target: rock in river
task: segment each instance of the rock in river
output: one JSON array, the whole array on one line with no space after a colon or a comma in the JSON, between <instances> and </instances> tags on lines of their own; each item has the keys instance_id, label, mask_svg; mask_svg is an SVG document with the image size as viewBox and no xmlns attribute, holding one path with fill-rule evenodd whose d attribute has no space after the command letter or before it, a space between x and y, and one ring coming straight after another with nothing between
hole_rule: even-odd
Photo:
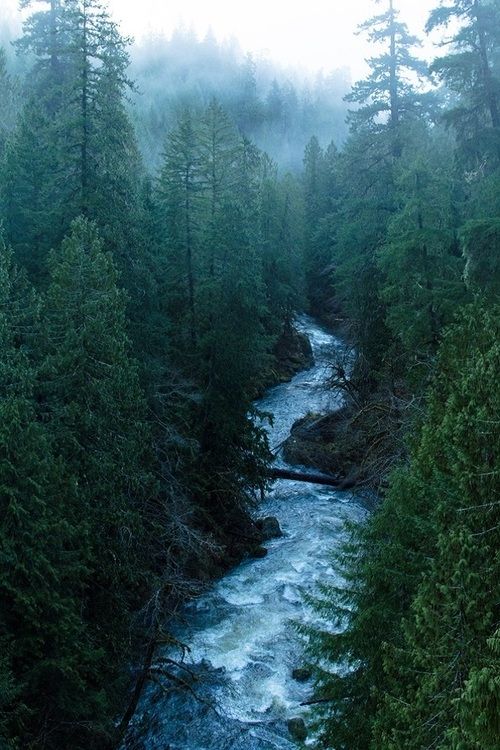
<instances>
[{"instance_id":1,"label":"rock in river","mask_svg":"<svg viewBox=\"0 0 500 750\"><path fill-rule=\"evenodd\" d=\"M282 537L283 535L278 519L274 515L256 520L256 526L260 533L263 541Z\"/></svg>"}]
</instances>

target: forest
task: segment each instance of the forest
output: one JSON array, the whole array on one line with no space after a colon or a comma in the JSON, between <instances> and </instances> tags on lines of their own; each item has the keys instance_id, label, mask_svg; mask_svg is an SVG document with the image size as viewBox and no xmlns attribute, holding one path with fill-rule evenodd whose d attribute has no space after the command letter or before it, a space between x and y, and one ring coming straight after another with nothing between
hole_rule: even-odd
<instances>
[{"instance_id":1,"label":"forest","mask_svg":"<svg viewBox=\"0 0 500 750\"><path fill-rule=\"evenodd\" d=\"M186 30L141 46L123 36L103 0L21 0L25 21L15 41L0 33L0 382L0 748L7 750L105 750L121 747L160 645L179 645L170 624L185 603L261 548L255 521L261 498L273 486L273 449L257 398L309 362L295 316L306 311L342 340L349 354L330 365L328 387L343 398L340 410L307 416L287 450L287 460L329 475L375 500L365 522L348 524L348 541L331 553L343 583L321 582L303 603L323 624L297 625L313 677L309 721L317 750L497 750L500 746L500 47L500 0L437 0L424 31L440 41L429 66L393 0L378 0L360 30L373 46L368 75L351 85L345 69L307 83L208 36L202 41ZM172 663L152 676L165 690L184 685Z\"/></svg>"}]
</instances>

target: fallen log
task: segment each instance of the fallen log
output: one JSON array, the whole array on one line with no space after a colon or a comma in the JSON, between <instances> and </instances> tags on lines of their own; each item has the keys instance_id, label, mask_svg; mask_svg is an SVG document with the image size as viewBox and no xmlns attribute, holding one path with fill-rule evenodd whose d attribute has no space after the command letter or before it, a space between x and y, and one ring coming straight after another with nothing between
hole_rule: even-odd
<instances>
[{"instance_id":1,"label":"fallen log","mask_svg":"<svg viewBox=\"0 0 500 750\"><path fill-rule=\"evenodd\" d=\"M317 484L332 487L343 490L351 489L356 486L356 482L352 480L341 479L333 476L306 472L301 472L285 469L273 468L271 471L271 477L274 479L283 479L307 483Z\"/></svg>"}]
</instances>

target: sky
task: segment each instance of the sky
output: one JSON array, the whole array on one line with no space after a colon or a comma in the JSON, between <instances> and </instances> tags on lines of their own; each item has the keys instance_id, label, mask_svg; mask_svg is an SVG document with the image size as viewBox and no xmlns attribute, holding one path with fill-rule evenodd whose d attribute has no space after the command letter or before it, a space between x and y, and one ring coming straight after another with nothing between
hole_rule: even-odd
<instances>
[{"instance_id":1,"label":"sky","mask_svg":"<svg viewBox=\"0 0 500 750\"><path fill-rule=\"evenodd\" d=\"M137 37L147 29L171 31L181 20L188 27L192 25L199 35L204 35L210 27L218 39L235 36L246 52L261 53L286 66L301 67L310 71L319 69L328 70L348 65L355 74L362 70L364 58L371 53L365 41L354 33L359 23L380 10L373 0L138 0L111 0L110 4L116 17L122 18L124 30ZM399 0L398 5L412 32L422 33L429 10L437 5L437 0Z\"/></svg>"},{"instance_id":2,"label":"sky","mask_svg":"<svg viewBox=\"0 0 500 750\"><path fill-rule=\"evenodd\" d=\"M138 39L150 32L170 34L175 27L182 23L203 37L210 28L219 40L235 37L246 52L261 54L285 66L304 69L311 72L322 69L326 72L344 66L350 67L354 76L364 74L364 59L371 54L365 41L355 34L357 24L380 10L373 0L109 0L109 5L115 18L120 21L123 32ZM397 0L401 16L408 24L412 32L421 36L429 10L437 5L437 0ZM14 13L18 0L0 0L1 6ZM423 55L430 50L426 47Z\"/></svg>"}]
</instances>

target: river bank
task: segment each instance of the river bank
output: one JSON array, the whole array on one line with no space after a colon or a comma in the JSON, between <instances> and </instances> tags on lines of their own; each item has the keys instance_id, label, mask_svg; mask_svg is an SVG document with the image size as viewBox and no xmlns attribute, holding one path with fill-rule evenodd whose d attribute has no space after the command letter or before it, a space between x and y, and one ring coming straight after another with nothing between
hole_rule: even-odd
<instances>
[{"instance_id":1,"label":"river bank","mask_svg":"<svg viewBox=\"0 0 500 750\"><path fill-rule=\"evenodd\" d=\"M331 554L346 538L346 521L362 521L367 511L351 494L317 486L282 480L275 483L258 510L258 516L273 516L279 519L284 535L268 542L266 558L245 561L184 607L175 626L174 636L189 646L180 675L186 685L172 686L167 695L159 685L148 684L125 742L127 750L264 750L271 748L289 750L298 746L289 729L301 727L294 719L302 719L308 724L308 709L299 705L311 697L312 687L308 681L299 682L293 675L305 665L304 646L290 621L319 625L318 616L304 605L303 595L313 593L319 583L341 584L341 575L332 563ZM289 382L271 388L258 403L259 410L273 415L273 425L268 427L271 446L278 448L288 436L294 423L310 411L327 413L341 403L324 387L328 372L328 364L341 344L334 336L307 318L301 318L298 328L311 340L315 363L312 368L297 375ZM181 654L166 650L158 654L158 660L172 656L179 660ZM283 456L278 455L277 465L287 466Z\"/></svg>"}]
</instances>

